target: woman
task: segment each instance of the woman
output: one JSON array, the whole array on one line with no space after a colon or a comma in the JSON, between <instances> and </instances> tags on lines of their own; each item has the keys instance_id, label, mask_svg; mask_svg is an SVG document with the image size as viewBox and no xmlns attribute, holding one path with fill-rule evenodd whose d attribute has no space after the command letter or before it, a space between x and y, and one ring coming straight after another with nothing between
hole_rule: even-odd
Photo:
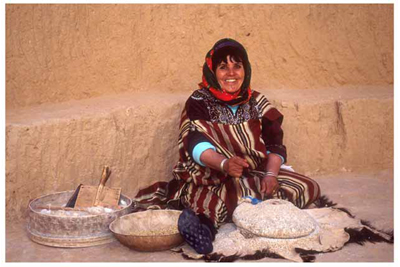
<instances>
[{"instance_id":1,"label":"woman","mask_svg":"<svg viewBox=\"0 0 400 267\"><path fill-rule=\"evenodd\" d=\"M168 183L160 182L140 191L135 199L139 208L184 208L178 222L179 231L190 246L201 254L210 254L217 229L221 224L230 220L240 197L250 196L257 199L279 198L290 201L300 208L306 208L320 196L320 190L316 182L302 175L280 169L282 164L286 162L286 147L282 144L283 132L281 127L283 116L261 93L250 89L251 68L246 51L242 45L233 39L226 38L218 41L206 55L206 61L203 67L203 77L198 89L188 98L181 116L179 143L180 158L173 171L174 179Z\"/></svg>"}]
</instances>

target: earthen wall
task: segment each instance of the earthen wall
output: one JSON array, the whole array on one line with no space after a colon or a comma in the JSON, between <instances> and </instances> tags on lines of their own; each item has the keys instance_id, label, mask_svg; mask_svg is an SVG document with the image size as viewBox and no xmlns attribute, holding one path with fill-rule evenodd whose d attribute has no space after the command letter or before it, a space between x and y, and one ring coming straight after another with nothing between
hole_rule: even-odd
<instances>
[{"instance_id":1,"label":"earthen wall","mask_svg":"<svg viewBox=\"0 0 400 267\"><path fill-rule=\"evenodd\" d=\"M196 88L201 79L201 70L205 54L216 41L225 37L231 37L242 43L247 48L253 69L252 88L262 90L285 89L316 89L354 85L387 85L393 83L393 5L364 4L360 5L284 4L135 4L93 5L81 4L61 5L55 4L25 5L7 4L6 9L6 98L7 110L46 103L54 103L129 92L170 93L184 92L188 94Z\"/></svg>"},{"instance_id":2,"label":"earthen wall","mask_svg":"<svg viewBox=\"0 0 400 267\"><path fill-rule=\"evenodd\" d=\"M192 4L144 5L140 4L90 5L6 4L6 209L7 221L24 217L29 200L51 193L74 189L81 183L94 185L98 183L103 165L109 165L113 172L108 185L122 188L124 194L132 198L139 189L160 180L169 181L172 177L172 169L178 158L177 144L179 117L185 101L201 80L201 71L205 54L219 38L230 37L240 41L247 48L252 67L252 88L265 94L284 115L284 142L288 149L288 162L296 171L311 176L322 173L355 172L369 172L393 168L393 5L341 5L301 4L296 5L244 4Z\"/></svg>"}]
</instances>

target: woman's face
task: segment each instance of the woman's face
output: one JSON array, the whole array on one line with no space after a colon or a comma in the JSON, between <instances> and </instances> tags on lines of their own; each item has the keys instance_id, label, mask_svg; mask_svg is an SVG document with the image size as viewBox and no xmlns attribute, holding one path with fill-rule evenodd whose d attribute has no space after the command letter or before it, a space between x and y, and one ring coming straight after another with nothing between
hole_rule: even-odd
<instances>
[{"instance_id":1,"label":"woman's face","mask_svg":"<svg viewBox=\"0 0 400 267\"><path fill-rule=\"evenodd\" d=\"M245 74L244 67L242 62L237 62L230 58L230 56L227 56L227 63L223 62L223 61L217 66L216 71L216 77L219 84L221 88L227 92L232 94L240 90L242 84L244 80Z\"/></svg>"}]
</instances>

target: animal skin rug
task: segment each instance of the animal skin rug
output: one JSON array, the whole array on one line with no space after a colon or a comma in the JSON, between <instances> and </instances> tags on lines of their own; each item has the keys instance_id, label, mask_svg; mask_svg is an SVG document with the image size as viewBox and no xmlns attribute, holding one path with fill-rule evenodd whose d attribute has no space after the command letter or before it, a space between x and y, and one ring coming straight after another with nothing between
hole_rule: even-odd
<instances>
[{"instance_id":1,"label":"animal skin rug","mask_svg":"<svg viewBox=\"0 0 400 267\"><path fill-rule=\"evenodd\" d=\"M393 232L387 232L375 229L366 222L356 218L343 208L335 208L335 204L328 201L326 197L321 197L317 202L317 208L300 210L289 202L282 200L268 200L256 205L243 202L236 209L233 216L234 223L227 223L220 227L213 243L214 248L213 252L207 255L198 254L186 243L179 247L173 249L173 251L182 253L185 258L194 259L203 259L207 261L234 261L238 259L258 259L266 257L281 258L297 262L314 261L316 253L331 252L339 250L348 243L357 243L361 245L365 242L382 242L393 243ZM258 214L254 220L248 219L251 213Z\"/></svg>"}]
</instances>

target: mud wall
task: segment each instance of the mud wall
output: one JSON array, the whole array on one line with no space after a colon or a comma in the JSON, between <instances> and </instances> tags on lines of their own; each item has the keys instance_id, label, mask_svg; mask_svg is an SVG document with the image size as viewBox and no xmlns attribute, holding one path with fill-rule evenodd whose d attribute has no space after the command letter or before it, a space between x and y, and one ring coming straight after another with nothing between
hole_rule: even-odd
<instances>
[{"instance_id":1,"label":"mud wall","mask_svg":"<svg viewBox=\"0 0 400 267\"><path fill-rule=\"evenodd\" d=\"M201 79L201 69L206 52L219 38L230 37L237 39L247 47L253 70L252 87L266 95L284 114L285 143L288 149L289 162L298 172L310 175L348 171L373 171L393 168L393 5L130 5L21 5L7 4L6 11L6 220L22 219L30 199L60 191L75 189L79 183L97 185L103 164L110 165L113 175L108 185L122 187L124 194L133 197L139 189L159 180L169 180L178 155L177 144L179 116L185 101Z\"/></svg>"},{"instance_id":2,"label":"mud wall","mask_svg":"<svg viewBox=\"0 0 400 267\"><path fill-rule=\"evenodd\" d=\"M229 36L243 43L248 50L253 69L252 87L256 89L316 89L349 85L384 85L393 83L393 5L327 5L305 4L288 5L250 4L222 4L218 5L196 4L142 5L138 4L96 5L77 4L67 5L25 5L7 4L6 9L6 100L7 110L22 107L131 92L167 93L190 92L195 89L201 78L201 68L205 54L218 39Z\"/></svg>"}]
</instances>

